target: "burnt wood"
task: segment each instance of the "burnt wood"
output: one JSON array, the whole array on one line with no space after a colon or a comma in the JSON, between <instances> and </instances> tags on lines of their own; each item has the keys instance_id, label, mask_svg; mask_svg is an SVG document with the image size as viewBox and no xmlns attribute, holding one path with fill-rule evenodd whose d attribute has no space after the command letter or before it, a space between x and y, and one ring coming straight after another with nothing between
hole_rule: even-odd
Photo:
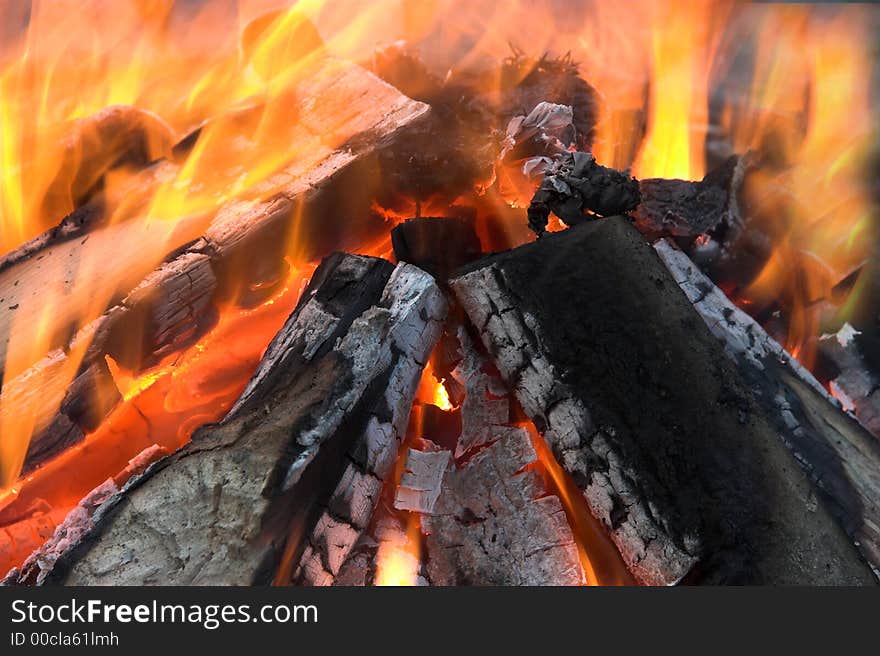
<instances>
[{"instance_id":1,"label":"burnt wood","mask_svg":"<svg viewBox=\"0 0 880 656\"><path fill-rule=\"evenodd\" d=\"M539 236L544 234L551 212L568 225L575 225L592 218L629 212L639 205L641 198L639 183L627 173L599 165L591 154L582 152L566 152L549 167L528 208L529 227Z\"/></svg>"},{"instance_id":2,"label":"burnt wood","mask_svg":"<svg viewBox=\"0 0 880 656\"><path fill-rule=\"evenodd\" d=\"M692 240L701 235L716 237L722 241L732 241L742 228L744 220L740 213L737 197L747 171L753 164L751 155L742 156L732 155L720 166L706 174L701 181L655 178L642 179L639 183L641 201L632 213L641 232L650 238L669 237Z\"/></svg>"},{"instance_id":3,"label":"burnt wood","mask_svg":"<svg viewBox=\"0 0 880 656\"><path fill-rule=\"evenodd\" d=\"M339 245L387 229L382 221L364 222L351 217L366 216L373 190L363 181L372 179L366 172L375 168L377 153L394 141L402 127L424 118L428 106L411 100L361 68L328 58L322 73L302 84L302 98L319 97L318 109L303 128L305 134L333 135L345 142L337 148L316 145L303 161L294 162L254 189L248 198L227 202L215 214L179 222L165 258L142 257L142 240L154 240L152 224L135 220L104 226L99 209L88 204L81 209L88 221L69 218L61 227L7 255L0 264L0 368L4 365L11 329L35 321L45 306L33 301L48 275L62 275L73 281L84 258L99 258L104 277L117 283L104 312L71 336L72 326L77 326L96 303L95 297L80 292L61 303L52 317L57 325L48 355L17 376L2 382L4 396L40 371L63 366L73 343L90 344L74 375L87 371L108 354L123 366L136 371L157 363L162 356L188 345L213 325L217 305L246 283L277 279L291 232L295 228L308 257L320 257ZM78 440L88 426L79 423L68 431L57 410L80 403L75 389L67 389L71 376L47 376L42 395L27 396L39 407L31 411L38 417L33 441L39 443L25 463L25 471L37 466L45 457ZM142 173L140 195L174 174L179 164L164 159ZM261 285L268 294L274 289Z\"/></svg>"},{"instance_id":4,"label":"burnt wood","mask_svg":"<svg viewBox=\"0 0 880 656\"><path fill-rule=\"evenodd\" d=\"M394 227L391 232L391 237L395 255L398 260L412 263L432 274L438 280L445 281L451 273L468 263L480 257L483 253L479 238L476 233L476 219L472 217L417 218L410 219Z\"/></svg>"},{"instance_id":5,"label":"burnt wood","mask_svg":"<svg viewBox=\"0 0 880 656\"><path fill-rule=\"evenodd\" d=\"M503 62L500 72L500 106L498 110L504 124L517 115L527 115L540 102L549 102L570 106L573 111L575 134L574 144L580 150L587 151L591 148L599 112L599 96L595 89L582 77L579 65L568 55L556 58L546 55L536 59L526 56L520 52L515 53Z\"/></svg>"},{"instance_id":6,"label":"burnt wood","mask_svg":"<svg viewBox=\"0 0 880 656\"><path fill-rule=\"evenodd\" d=\"M584 585L586 578L560 497L551 494L541 476L532 466L538 458L525 428L505 433L459 468L450 462L451 453L443 450L447 467L437 489L432 490L435 502L421 505L422 527L425 537L427 580L434 585ZM416 453L411 451L409 469Z\"/></svg>"},{"instance_id":7,"label":"burnt wood","mask_svg":"<svg viewBox=\"0 0 880 656\"><path fill-rule=\"evenodd\" d=\"M839 402L750 316L736 306L679 250L662 239L655 244L656 251L712 334L722 343L725 352L736 365L760 406L798 462L814 483L825 503L876 570L880 567L880 442L854 418L843 410ZM859 362L855 362L839 383L854 393L857 388L868 393L870 382L859 379ZM869 394L859 402L868 425L876 425L876 418L871 411ZM846 349L841 346L837 353L842 357Z\"/></svg>"},{"instance_id":8,"label":"burnt wood","mask_svg":"<svg viewBox=\"0 0 880 656\"><path fill-rule=\"evenodd\" d=\"M110 494L90 515L88 527L36 575L37 582L74 584L246 584L271 582L287 545L287 558L301 554L303 537L320 533L328 502L343 505L353 522L367 521L371 512L370 485L359 485L351 476L371 477L347 455L357 440L401 414L407 416L421 366L436 339L445 309L443 297L429 275L408 264L394 268L382 259L336 254L322 262L293 314L270 345L254 377L223 421L197 430L189 444ZM396 453L396 445L369 441L374 460L387 460L386 447Z\"/></svg>"},{"instance_id":9,"label":"burnt wood","mask_svg":"<svg viewBox=\"0 0 880 656\"><path fill-rule=\"evenodd\" d=\"M376 381L372 399L366 404L358 423L352 422L343 429L350 437L343 459L344 469L331 493L319 503L320 515L311 530L305 532L302 548L292 552L291 560L275 580L281 583L308 585L329 585L335 581L348 557L370 523L384 484L390 479L401 444L405 437L413 399L424 367L439 336L447 311L445 298L428 274L408 264L400 264L385 289L380 305L384 306L393 301L407 311L398 310L398 321L390 330L389 340L394 359L386 374Z\"/></svg>"},{"instance_id":10,"label":"burnt wood","mask_svg":"<svg viewBox=\"0 0 880 656\"><path fill-rule=\"evenodd\" d=\"M875 576L780 438L775 421L755 399L745 381L652 248L625 217L593 221L470 265L450 284L496 364L561 464L584 494L594 515L604 523L628 566L641 582L670 585L683 580L705 583L818 584L875 584Z\"/></svg>"},{"instance_id":11,"label":"burnt wood","mask_svg":"<svg viewBox=\"0 0 880 656\"><path fill-rule=\"evenodd\" d=\"M420 512L425 545L426 579L433 585L583 585L587 580L561 499L551 490L536 466L538 457L526 428L512 426L510 391L461 325L457 331L461 360L452 375L467 389L461 409L462 432L453 451L410 451L407 465L398 490L395 506Z\"/></svg>"},{"instance_id":12,"label":"burnt wood","mask_svg":"<svg viewBox=\"0 0 880 656\"><path fill-rule=\"evenodd\" d=\"M824 335L819 341L819 351L826 365L830 362L834 370L829 382L830 388L836 398L840 400L843 406L854 413L861 423L877 437L880 438L880 374L873 369L864 354L858 337L862 334L847 323L834 335Z\"/></svg>"}]
</instances>

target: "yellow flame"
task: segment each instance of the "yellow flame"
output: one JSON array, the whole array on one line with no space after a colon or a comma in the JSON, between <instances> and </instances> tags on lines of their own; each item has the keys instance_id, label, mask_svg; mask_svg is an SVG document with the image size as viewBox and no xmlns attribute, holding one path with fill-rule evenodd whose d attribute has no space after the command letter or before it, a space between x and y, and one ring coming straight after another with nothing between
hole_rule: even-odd
<instances>
[{"instance_id":1,"label":"yellow flame","mask_svg":"<svg viewBox=\"0 0 880 656\"><path fill-rule=\"evenodd\" d=\"M449 398L445 385L445 379L437 383L436 384L433 401L433 405L445 411L452 410L453 406Z\"/></svg>"},{"instance_id":2,"label":"yellow flame","mask_svg":"<svg viewBox=\"0 0 880 656\"><path fill-rule=\"evenodd\" d=\"M407 513L407 523L405 532L391 531L380 540L377 555L377 569L374 581L375 586L417 586L420 561L420 525L418 513Z\"/></svg>"},{"instance_id":3,"label":"yellow flame","mask_svg":"<svg viewBox=\"0 0 880 656\"><path fill-rule=\"evenodd\" d=\"M708 0L695 0L687 3L666 1L653 3L648 13L651 23L651 73L648 126L644 144L634 168L635 175L642 178L655 177L690 179L701 179L705 173L704 143L708 122L708 90L710 63L713 50L711 39L711 18L717 15L722 4Z\"/></svg>"}]
</instances>

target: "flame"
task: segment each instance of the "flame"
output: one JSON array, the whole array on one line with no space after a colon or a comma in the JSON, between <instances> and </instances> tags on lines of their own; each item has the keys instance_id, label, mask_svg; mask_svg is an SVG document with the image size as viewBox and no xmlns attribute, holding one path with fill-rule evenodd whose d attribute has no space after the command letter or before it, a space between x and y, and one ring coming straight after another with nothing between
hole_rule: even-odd
<instances>
[{"instance_id":1,"label":"flame","mask_svg":"<svg viewBox=\"0 0 880 656\"><path fill-rule=\"evenodd\" d=\"M708 90L710 65L713 50L711 25L722 13L722 3L705 0L696 0L685 4L672 2L653 2L647 12L651 27L651 72L648 127L642 150L634 168L635 175L642 178L655 177L690 179L701 179L705 173L704 143L708 122Z\"/></svg>"},{"instance_id":2,"label":"flame","mask_svg":"<svg viewBox=\"0 0 880 656\"><path fill-rule=\"evenodd\" d=\"M634 585L635 581L627 569L606 532L592 514L582 493L557 461L550 448L531 422L524 422L519 425L527 430L538 457L535 467L543 475L549 486L560 498L574 536L580 560L587 578L587 585L598 586Z\"/></svg>"},{"instance_id":3,"label":"flame","mask_svg":"<svg viewBox=\"0 0 880 656\"><path fill-rule=\"evenodd\" d=\"M445 411L452 410L453 406L449 398L449 396L445 386L445 378L436 383L435 389L432 401L432 404Z\"/></svg>"},{"instance_id":4,"label":"flame","mask_svg":"<svg viewBox=\"0 0 880 656\"><path fill-rule=\"evenodd\" d=\"M300 107L299 96L337 79L342 62L326 55L364 41L366 25L376 20L375 9L365 7L357 19L319 36L309 19L325 10L322 2L304 0L255 20L245 2L236 12L209 2L192 17L172 2L61 2L35 2L26 33L1 51L5 64L0 77L0 251L8 251L57 222L77 204L76 181L83 177L100 185L108 227L90 233L86 240L60 244L55 257L30 261L21 266L21 286L0 319L9 336L3 372L4 388L0 406L0 490L10 485L19 472L32 435L54 415L89 346L92 324L119 296L131 290L172 251L202 235L222 208L256 202L277 190L277 186L303 174L352 136L352 116L333 95L320 93L309 108ZM108 170L116 153L96 158L108 169L83 171L95 148L107 148L106 125L92 114L121 102L149 113L149 129L162 132L165 144L199 129L197 140L183 162L162 161L139 173ZM48 377L46 394L28 405L7 389L37 376ZM66 347L69 335L77 335L77 344L51 363L51 377L41 364L54 349ZM168 153L156 145L146 159ZM283 166L287 175L272 177Z\"/></svg>"},{"instance_id":5,"label":"flame","mask_svg":"<svg viewBox=\"0 0 880 656\"><path fill-rule=\"evenodd\" d=\"M27 263L0 319L0 328L8 335L0 398L0 508L29 508L42 499L47 506L19 525L18 544L31 544L58 522L56 517L147 445L178 448L198 425L223 415L296 298L306 271L297 214L291 218L290 275L283 292L251 311L224 298L217 326L196 345L146 371L127 370L112 358L106 360L124 401L86 441L25 478L16 481L32 435L55 415L65 391L79 370L102 313L180 246L198 237L230 207L246 207L277 191L279 170L302 175L351 136L345 126L353 118L333 91L306 108L299 99L339 72L330 55L353 61L370 62L377 44L403 40L415 46L438 81L467 80L480 98L496 104L504 87L529 75L528 66L504 80L497 63L515 51L527 57L569 53L601 99L593 149L600 163L634 170L635 175L699 179L706 171L710 122L717 121L733 152L755 149L763 156L764 168L748 178L744 192L755 227L772 241L772 250L745 288L736 290L741 304L754 313L779 306L785 310L786 347L803 362L811 363L823 307L836 283L857 269L876 241L876 214L865 178L877 134L870 90L876 62L869 7L751 6L722 0L602 2L543 3L526 0L334 0L240 0L234 3L176 3L171 0L36 0L30 8L15 0L0 0L0 76L0 255L47 230L89 199L101 200L108 224L81 243L56 246L61 256ZM510 247L530 238L520 210L530 200L531 182L499 169L494 187L476 179L474 193L453 202L477 209L479 239L492 250ZM621 582L627 578L606 561L599 534L583 521L583 502L538 436L541 465L567 507L591 582ZM414 581L420 559L417 518L395 515L406 528L383 544L378 581ZM415 215L450 215L450 202L431 198L372 208L392 224ZM418 391L419 402L452 409L445 382L429 374ZM390 240L384 236L374 243L344 244L348 250L390 256ZM743 88L726 89L743 68L744 52L749 76ZM172 153L171 145L190 135L189 148ZM237 354L231 365L220 355L230 348ZM133 133L142 148L129 149ZM241 277L241 292L254 283Z\"/></svg>"},{"instance_id":6,"label":"flame","mask_svg":"<svg viewBox=\"0 0 880 656\"><path fill-rule=\"evenodd\" d=\"M123 470L130 459L154 443L170 452L186 443L195 429L204 424L219 420L234 403L254 371L265 348L293 309L314 267L290 268L286 281L276 293L254 309L242 309L231 305L223 309L217 324L203 339L183 352L169 357L154 368L140 374L127 371L111 360L109 364L124 400L101 425L82 442L65 451L16 483L0 499L0 510L11 516L21 515L23 519L8 525L0 524L0 536L16 534L15 549L6 549L0 539L0 572L16 566L40 544L76 503L99 484ZM25 512L36 504L41 509L35 513ZM30 526L40 526L40 531L30 531Z\"/></svg>"},{"instance_id":7,"label":"flame","mask_svg":"<svg viewBox=\"0 0 880 656\"><path fill-rule=\"evenodd\" d=\"M868 187L869 158L878 133L872 111L870 89L874 54L866 8L849 6L830 14L811 12L807 6L760 12L760 34L752 82L745 106L726 107L725 119L736 150L756 149L771 165L748 180L746 195L755 208L761 230L774 238L774 250L763 269L743 294L752 301L764 304L779 302L788 312L787 348L809 367L813 363L819 331L821 301L830 300L832 288L869 257L876 234L876 219Z\"/></svg>"},{"instance_id":8,"label":"flame","mask_svg":"<svg viewBox=\"0 0 880 656\"><path fill-rule=\"evenodd\" d=\"M417 513L406 513L405 531L388 531L380 540L377 555L377 570L374 580L374 586L416 586L418 582L418 575L420 564L420 550L421 538L419 517Z\"/></svg>"}]
</instances>

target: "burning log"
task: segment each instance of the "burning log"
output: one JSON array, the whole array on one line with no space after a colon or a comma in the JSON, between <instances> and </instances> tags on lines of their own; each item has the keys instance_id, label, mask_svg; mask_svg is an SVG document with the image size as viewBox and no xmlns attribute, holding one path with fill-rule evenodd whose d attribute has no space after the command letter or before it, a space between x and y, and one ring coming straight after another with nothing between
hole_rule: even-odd
<instances>
[{"instance_id":1,"label":"burning log","mask_svg":"<svg viewBox=\"0 0 880 656\"><path fill-rule=\"evenodd\" d=\"M417 55L398 43L376 50L371 64L376 74L416 100L429 104L432 110L427 120L411 125L392 148L383 151L380 159L384 188L379 200L386 207L393 207L402 198L420 201L433 197L439 197L450 203L458 196L472 192L475 184L491 179L499 144L493 134L495 118L490 106L471 89L457 82L444 82L431 74Z\"/></svg>"},{"instance_id":2,"label":"burning log","mask_svg":"<svg viewBox=\"0 0 880 656\"><path fill-rule=\"evenodd\" d=\"M725 352L735 363L759 404L799 463L814 482L831 511L875 568L880 568L880 442L851 416L843 412L839 404L814 377L761 328L752 318L733 304L684 254L662 239L655 244L655 249L701 318L723 345Z\"/></svg>"},{"instance_id":3,"label":"burning log","mask_svg":"<svg viewBox=\"0 0 880 656\"><path fill-rule=\"evenodd\" d=\"M401 457L405 459L399 483L387 503L403 513L380 515L371 530L362 536L334 580L335 585L364 585L393 583L393 570L399 570L401 581L440 585L581 585L587 579L562 501L551 488L527 430L511 425L511 401L508 389L484 357L455 319L460 360L454 374L468 390L458 426L466 430L445 449L427 439L417 438ZM425 425L425 411L436 406L421 406L418 434L428 435L438 426ZM419 528L424 541L421 572L412 528Z\"/></svg>"},{"instance_id":4,"label":"burning log","mask_svg":"<svg viewBox=\"0 0 880 656\"><path fill-rule=\"evenodd\" d=\"M62 159L58 172L46 192L41 215L50 220L67 214L71 205L74 210L83 205L100 188L104 175L112 168L125 166L139 168L170 154L173 142L172 129L157 116L149 112L131 106L111 106L93 115L73 122L69 131L62 144Z\"/></svg>"},{"instance_id":5,"label":"burning log","mask_svg":"<svg viewBox=\"0 0 880 656\"><path fill-rule=\"evenodd\" d=\"M671 584L685 579L707 583L876 583L874 575L824 502L817 502L815 490L780 438L773 418L756 402L741 376L653 250L622 216L586 223L519 248L475 262L450 284L500 371L566 471L571 474L595 516L603 522L631 571L644 583Z\"/></svg>"},{"instance_id":6,"label":"burning log","mask_svg":"<svg viewBox=\"0 0 880 656\"><path fill-rule=\"evenodd\" d=\"M539 103L550 102L571 107L574 119L575 137L573 141L578 150L589 150L592 144L599 110L598 92L580 76L579 65L568 55L556 58L545 55L536 60L516 51L503 63L500 73L500 85L501 99L499 113L506 122L516 116L529 114Z\"/></svg>"},{"instance_id":7,"label":"burning log","mask_svg":"<svg viewBox=\"0 0 880 656\"><path fill-rule=\"evenodd\" d=\"M538 468L538 457L525 428L512 426L510 392L461 325L457 331L460 361L451 375L467 389L461 412L461 433L453 451L434 448L423 452L410 449L405 471L396 494L395 508L421 512L421 526L425 539L427 581L435 585L582 585L587 581L560 497L552 493Z\"/></svg>"},{"instance_id":8,"label":"burning log","mask_svg":"<svg viewBox=\"0 0 880 656\"><path fill-rule=\"evenodd\" d=\"M362 167L372 168L377 154L394 140L401 128L423 118L429 108L409 99L360 68L329 59L325 70L301 90L300 102L325 97L332 86L334 100L327 114L310 118L309 129L339 137L344 143L337 148L308 146L313 151L306 160L294 162L251 192L255 199L226 202L213 216L190 218L175 226L164 262L142 254L144 244L168 239L158 222L127 221L104 226L99 206L87 205L44 236L7 255L0 263L0 368L5 365L13 325L38 325L46 304L32 302L48 275L69 283L53 314L47 356L16 376L5 379L2 394L6 398L38 370L69 371L68 375L50 376L36 411L20 406L16 412L38 416L32 441L37 444L23 466L26 472L81 436L91 425L77 421L71 430L59 430L58 407L78 407L83 400L76 387L67 388L73 378L102 364L105 354L136 372L197 338L211 325L217 303L243 285L262 283L284 263L284 248L296 217L303 222L297 228L316 256L328 252L344 232L355 237L376 228L348 220L354 205L368 207L372 191L362 184ZM72 285L79 271L101 269L101 280L113 283L97 296L106 295L106 311L70 337L95 305L96 290ZM166 160L144 172L144 184L153 188L156 178L171 179L177 164ZM79 363L71 343L89 344ZM16 467L14 463L3 466L6 477ZM251 253L262 252L262 258L256 262ZM339 216L335 224L324 219Z\"/></svg>"},{"instance_id":9,"label":"burning log","mask_svg":"<svg viewBox=\"0 0 880 656\"><path fill-rule=\"evenodd\" d=\"M52 570L56 561L91 531L95 528L95 518L101 506L120 490L121 486L135 476L139 476L154 462L167 455L167 451L154 444L131 460L125 469L95 488L58 522L54 532L40 543L39 547L28 556L20 568L13 568L6 576L3 582L10 585L42 583L46 573Z\"/></svg>"},{"instance_id":10,"label":"burning log","mask_svg":"<svg viewBox=\"0 0 880 656\"><path fill-rule=\"evenodd\" d=\"M369 523L377 503L382 486L393 470L394 462L405 434L413 399L422 370L434 345L439 338L447 303L429 275L410 265L399 265L382 298L383 305L398 295L407 305L407 315L399 318L399 327L391 327L391 349L398 354L381 388L375 390L375 399L367 409L368 417L359 430L354 425L346 429L357 433L345 456L346 464L338 484L323 505L323 510L312 531L308 535L292 577L283 570L278 578L279 582L315 585L331 584Z\"/></svg>"},{"instance_id":11,"label":"burning log","mask_svg":"<svg viewBox=\"0 0 880 656\"><path fill-rule=\"evenodd\" d=\"M89 527L38 573L41 582L76 584L246 584L271 581L287 542L287 559L307 558L320 536L330 537L326 519L344 506L353 530L371 515L370 479L386 472L397 448L393 437L401 415L406 419L421 367L438 334L446 304L430 276L410 265L392 266L382 259L336 254L322 262L293 314L273 341L248 387L222 422L198 430L189 444L114 492L90 514ZM301 536L313 536L302 545ZM333 539L327 545L340 548Z\"/></svg>"},{"instance_id":12,"label":"burning log","mask_svg":"<svg viewBox=\"0 0 880 656\"><path fill-rule=\"evenodd\" d=\"M702 235L713 235L722 228L730 233L725 235L727 241L731 240L743 228L743 218L740 214L737 197L745 175L752 163L751 155L741 156L733 155L727 159L723 165L711 171L700 181L654 178L640 180L641 201L633 212L638 229L652 240L661 236L681 238L691 241Z\"/></svg>"}]
</instances>

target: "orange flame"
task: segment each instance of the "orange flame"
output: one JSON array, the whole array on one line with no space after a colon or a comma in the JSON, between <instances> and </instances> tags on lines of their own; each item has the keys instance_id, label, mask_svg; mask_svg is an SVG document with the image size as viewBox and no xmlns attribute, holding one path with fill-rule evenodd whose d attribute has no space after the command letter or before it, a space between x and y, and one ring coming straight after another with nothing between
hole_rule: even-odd
<instances>
[{"instance_id":1,"label":"orange flame","mask_svg":"<svg viewBox=\"0 0 880 656\"><path fill-rule=\"evenodd\" d=\"M726 97L720 123L735 152L756 149L764 155L766 170L751 176L744 191L761 230L773 239L772 253L745 293L749 302L784 305L788 318L787 348L808 364L819 327L819 310L834 284L858 268L876 239L876 219L864 177L877 132L870 94L875 52L869 25L872 8L846 6L829 13L808 7L750 6L718 0L572 3L559 12L557 3L481 0L290 1L286 10L263 15L275 0L191 4L162 0L35 0L28 19L3 21L0 32L0 255L48 229L92 194L102 197L110 223L82 244L57 246L61 256L27 264L0 320L7 341L0 399L0 508L44 499L50 506L34 535L43 535L58 515L142 448L157 442L175 449L197 425L221 416L294 299L294 286L256 314L226 306L216 329L194 348L148 372L130 372L108 361L125 402L81 445L14 485L32 434L55 414L84 357L97 317L177 247L203 234L221 208L265 198L277 188L274 174L284 166L301 173L348 139L349 114L321 111L341 103L333 93L322 94L314 106L300 107L304 92L335 74L327 53L367 62L376 44L404 39L417 46L438 79L480 71L478 92L492 100L501 86L497 63L515 47L532 57L569 51L602 100L594 150L600 162L620 168L634 167L636 175L699 179L704 173L711 90L724 69L735 65L739 37L755 36L749 81L743 98ZM470 201L499 225L478 225L482 243L505 248L528 239L521 213L510 213L510 199L495 188ZM131 163L93 116L115 105L137 108L145 150ZM404 540L388 539L381 580L413 580L412 558L418 566L418 521L408 516ZM540 438L534 443L575 524L582 504ZM591 581L618 582L626 577L596 559L589 525L574 527L591 554L582 556ZM418 399L445 409L452 407L443 381L423 379ZM169 155L169 145L200 128L189 154L142 170L144 163ZM240 349L241 362L230 369L211 350ZM383 210L391 222L408 217L415 209L405 206ZM1 15L16 17L24 3L0 0ZM390 243L361 244L360 251L390 254ZM527 202L530 190L514 183L517 207ZM445 213L425 203L422 215Z\"/></svg>"},{"instance_id":2,"label":"orange flame","mask_svg":"<svg viewBox=\"0 0 880 656\"><path fill-rule=\"evenodd\" d=\"M83 119L112 103L127 103L156 113L177 139L200 125L199 137L183 163L160 162L134 179L117 171L90 171L87 179L103 180L108 227L91 232L87 240L59 244L52 257L24 262L7 311L0 314L0 327L8 334L0 409L0 490L10 485L20 469L32 435L55 413L89 346L90 326L118 296L131 290L171 252L203 234L221 207L263 199L283 184L305 172L352 136L352 112L339 107L341 99L313 91L336 81L342 62L328 57L328 52L365 39L364 25L376 20L372 7L321 40L308 18L323 11L323 2L297 1L288 9L251 21L251 12L236 13L210 3L185 21L171 1L117 3L91 2L87 3L35 2L27 32L1 52L6 65L0 74L0 251L7 251L59 221L76 203L69 178L82 174L83 144L68 139L72 121ZM48 377L46 392L36 403L24 404L8 382L39 376ZM70 334L78 334L77 343L47 369L31 372L55 348L64 347ZM311 107L301 108L298 98L311 92ZM272 175L284 166L286 175L277 180Z\"/></svg>"},{"instance_id":3,"label":"orange flame","mask_svg":"<svg viewBox=\"0 0 880 656\"><path fill-rule=\"evenodd\" d=\"M790 317L786 346L809 366L813 360L820 327L820 301L830 300L832 287L855 270L869 256L875 236L876 222L867 185L868 158L878 135L871 104L870 85L873 56L867 8L847 6L832 14L813 12L804 6L761 12L759 25L761 29L751 89L745 106L726 108L725 120L737 151L753 148L762 153L770 165L767 170L751 177L746 188L748 199L757 209L762 230L775 238L773 255L745 293L749 299L762 303L781 302Z\"/></svg>"},{"instance_id":4,"label":"orange flame","mask_svg":"<svg viewBox=\"0 0 880 656\"><path fill-rule=\"evenodd\" d=\"M0 499L0 510L13 516L20 514L23 520L6 526L0 525L0 572L17 565L45 540L72 507L92 489L124 469L130 459L155 443L170 452L186 443L195 429L204 424L219 420L234 403L252 374L265 348L294 308L313 267L292 268L283 287L264 303L252 309L225 308L216 326L198 343L181 353L171 356L151 370L136 375L123 370L113 361L111 369L124 400L98 428L81 443L65 451L16 483ZM4 549L3 535L19 535L12 543L16 549ZM42 528L37 533L29 529L32 524ZM36 513L26 512L33 507L42 508Z\"/></svg>"}]
</instances>

